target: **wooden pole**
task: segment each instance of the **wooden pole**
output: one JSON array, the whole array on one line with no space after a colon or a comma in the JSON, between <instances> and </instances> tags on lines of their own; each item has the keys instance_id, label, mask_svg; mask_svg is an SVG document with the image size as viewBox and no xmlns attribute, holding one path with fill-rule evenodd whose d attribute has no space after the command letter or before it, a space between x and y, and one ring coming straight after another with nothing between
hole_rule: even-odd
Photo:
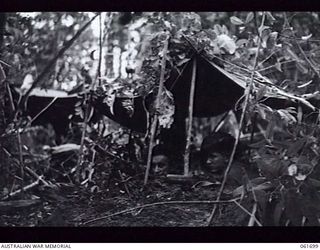
<instances>
[{"instance_id":1,"label":"wooden pole","mask_svg":"<svg viewBox=\"0 0 320 250\"><path fill-rule=\"evenodd\" d=\"M166 56L168 48L169 39L168 35L164 43L163 55L161 63L161 68L160 81L157 95L156 99L156 103L155 107L156 111L152 122L150 134L150 139L148 153L147 165L145 173L144 181L144 185L148 184L147 183L152 161L152 152L154 145L154 141L156 130L158 118L157 110L159 109L161 95L163 90L164 84L164 79L166 64Z\"/></svg>"},{"instance_id":2,"label":"wooden pole","mask_svg":"<svg viewBox=\"0 0 320 250\"><path fill-rule=\"evenodd\" d=\"M189 115L188 119L187 134L186 146L184 156L184 176L189 176L190 156L191 137L192 127L193 116L194 100L195 89L196 77L197 64L196 57L193 60L192 76L190 89L189 104Z\"/></svg>"}]
</instances>

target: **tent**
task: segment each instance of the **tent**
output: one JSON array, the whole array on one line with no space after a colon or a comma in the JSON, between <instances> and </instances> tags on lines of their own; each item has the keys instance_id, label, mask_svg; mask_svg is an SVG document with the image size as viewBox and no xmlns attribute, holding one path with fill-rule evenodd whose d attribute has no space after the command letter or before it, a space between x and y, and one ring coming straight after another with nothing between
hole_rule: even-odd
<instances>
[{"instance_id":1,"label":"tent","mask_svg":"<svg viewBox=\"0 0 320 250\"><path fill-rule=\"evenodd\" d=\"M190 60L178 68L172 69L169 79L165 83L166 88L173 93L175 104L175 108L174 123L170 129L163 131L169 138L173 134L178 138L184 138L184 120L188 113L190 89L193 60L196 60L197 66L194 106L194 117L209 117L218 115L234 108L236 104L244 94L244 91L250 78L250 73L242 74L236 74L236 71L232 71L228 70L214 61L209 59L204 55L200 53L194 53ZM47 109L37 119L37 123L51 122L55 128L59 130L59 133L63 133L68 122L68 118L74 111L74 105L79 100L77 95L67 95L50 91L45 94L36 89L31 92L27 105L28 114L32 117L37 116L43 109ZM116 98L112 109L103 101L103 97L99 97L93 104L97 112L106 116L124 126L138 132L145 133L147 129L148 121L148 116L144 97L124 98L126 97ZM269 80L260 76L260 79L256 77L254 83L256 87L265 86L267 100L263 102L275 108L297 105L295 103L301 103L309 109L315 109L313 105L302 97L287 93L271 83ZM131 99L133 106L133 112L129 113L127 108L123 104L127 99ZM56 99L51 106L47 107L54 99Z\"/></svg>"}]
</instances>

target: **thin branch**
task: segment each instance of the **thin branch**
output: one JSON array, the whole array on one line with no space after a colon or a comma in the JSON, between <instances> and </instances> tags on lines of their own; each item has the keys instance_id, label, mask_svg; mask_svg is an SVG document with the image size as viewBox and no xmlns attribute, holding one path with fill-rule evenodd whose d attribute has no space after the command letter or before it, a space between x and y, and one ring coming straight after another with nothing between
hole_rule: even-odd
<instances>
[{"instance_id":1,"label":"thin branch","mask_svg":"<svg viewBox=\"0 0 320 250\"><path fill-rule=\"evenodd\" d=\"M184 158L184 174L185 176L189 174L190 154L191 137L192 127L193 116L194 100L195 89L196 79L197 63L196 56L193 60L192 76L191 83L189 101L189 110L188 125L187 138L185 151Z\"/></svg>"},{"instance_id":2,"label":"thin branch","mask_svg":"<svg viewBox=\"0 0 320 250\"><path fill-rule=\"evenodd\" d=\"M239 199L230 199L232 200L218 201L211 201L207 200L201 201L169 201L159 202L148 204L137 206L133 208L126 209L112 214L96 218L90 220L82 223L81 225L85 225L90 224L97 221L106 219L119 215L134 211L135 210L139 209L143 209L149 207L161 205L180 204L186 205L191 204L218 204L216 203L224 204L233 203L237 201Z\"/></svg>"},{"instance_id":3,"label":"thin branch","mask_svg":"<svg viewBox=\"0 0 320 250\"><path fill-rule=\"evenodd\" d=\"M189 62L185 63L181 71L180 70L176 68L176 69L178 73L178 75L173 83L169 89L169 91L173 91L172 90L175 86L175 85L183 74L184 74L186 67L187 69L188 63ZM196 55L196 53L195 51L191 57L194 57L192 56Z\"/></svg>"},{"instance_id":4,"label":"thin branch","mask_svg":"<svg viewBox=\"0 0 320 250\"><path fill-rule=\"evenodd\" d=\"M260 69L257 70L257 72L265 71L272 68L276 68L276 65L271 65L264 68ZM296 62L296 60L286 60L288 61L279 62L280 65L293 62Z\"/></svg>"},{"instance_id":5,"label":"thin branch","mask_svg":"<svg viewBox=\"0 0 320 250\"><path fill-rule=\"evenodd\" d=\"M235 204L247 214L250 216L250 220L252 220L252 221L257 223L259 226L263 226L262 225L257 219L255 216L255 211L254 213L250 213L246 208L242 206L239 202L235 201L234 202ZM251 221L249 224L252 223ZM251 226L253 226L252 224Z\"/></svg>"},{"instance_id":6,"label":"thin branch","mask_svg":"<svg viewBox=\"0 0 320 250\"><path fill-rule=\"evenodd\" d=\"M224 59L220 57L215 55L214 58L219 60L223 62L224 63L226 63L233 67L238 68L238 69L246 72L250 73L252 72L248 69L240 66Z\"/></svg>"},{"instance_id":7,"label":"thin branch","mask_svg":"<svg viewBox=\"0 0 320 250\"><path fill-rule=\"evenodd\" d=\"M36 178L36 179L41 181L45 186L49 186L49 187L51 186L48 182L43 179L43 176L40 176L30 168L28 166L24 166L24 170L32 176ZM12 153L10 153L5 147L1 148L3 149L4 153L6 153L10 160L13 161L18 168L20 167L19 161L13 157Z\"/></svg>"},{"instance_id":8,"label":"thin branch","mask_svg":"<svg viewBox=\"0 0 320 250\"><path fill-rule=\"evenodd\" d=\"M84 158L84 154L83 149L84 151L84 145L86 134L87 127L89 119L89 110L91 106L89 102L90 94L86 92L84 94L84 98L85 108L83 125L82 130L80 146L79 155L76 168L76 182L79 183L80 181L80 167L82 164ZM97 77L100 73L101 63L101 57L99 58L99 63L97 71L97 75L95 79L91 84L90 89L93 90L97 79L99 77ZM101 14L102 13L98 14L100 18L100 37L99 35L100 48L101 50L101 37L102 33L101 28ZM101 52L99 55L101 56Z\"/></svg>"},{"instance_id":9,"label":"thin branch","mask_svg":"<svg viewBox=\"0 0 320 250\"><path fill-rule=\"evenodd\" d=\"M20 171L22 180L21 181L23 187L24 184L24 176L25 178L24 169L24 162L23 155L22 144L21 135L18 131L17 136L18 149L19 155L19 159ZM15 120L15 124L17 122L16 118Z\"/></svg>"},{"instance_id":10,"label":"thin branch","mask_svg":"<svg viewBox=\"0 0 320 250\"><path fill-rule=\"evenodd\" d=\"M296 38L289 37L282 34L279 34L279 36L280 36L287 39L292 40L298 40L303 41L307 42L305 41L310 42L320 42L320 40L318 39L307 39L307 40L302 38L294 37Z\"/></svg>"},{"instance_id":11,"label":"thin branch","mask_svg":"<svg viewBox=\"0 0 320 250\"><path fill-rule=\"evenodd\" d=\"M160 100L163 90L164 84L164 80L166 64L166 56L168 48L169 40L169 36L167 33L167 37L164 43L163 54L162 60L161 63L161 68L160 81L157 96L156 98L155 113L152 123L151 128L151 132L148 153L147 165L145 173L144 181L144 185L146 185L147 184L150 170L152 161L152 152L154 144L154 139L156 131L157 124L158 118L158 112L157 114L160 104Z\"/></svg>"},{"instance_id":12,"label":"thin branch","mask_svg":"<svg viewBox=\"0 0 320 250\"><path fill-rule=\"evenodd\" d=\"M7 91L9 98L10 103L12 111L15 112L16 108L14 104L13 97L9 84L6 80L5 82L5 86L6 84Z\"/></svg>"},{"instance_id":13,"label":"thin branch","mask_svg":"<svg viewBox=\"0 0 320 250\"><path fill-rule=\"evenodd\" d=\"M54 104L54 103L58 98L59 97L54 97L52 101L38 113L30 122L30 124L34 122L39 116L45 112L48 108Z\"/></svg>"},{"instance_id":14,"label":"thin branch","mask_svg":"<svg viewBox=\"0 0 320 250\"><path fill-rule=\"evenodd\" d=\"M0 64L2 64L9 68L13 67L12 66L6 62L0 59Z\"/></svg>"},{"instance_id":15,"label":"thin branch","mask_svg":"<svg viewBox=\"0 0 320 250\"><path fill-rule=\"evenodd\" d=\"M25 169L27 172L38 180L42 182L45 186L50 187L51 185L46 181L44 179L42 175L40 176L35 172L33 170L26 166Z\"/></svg>"},{"instance_id":16,"label":"thin branch","mask_svg":"<svg viewBox=\"0 0 320 250\"><path fill-rule=\"evenodd\" d=\"M267 61L275 54L279 51L276 49L274 50L264 59L262 61L258 63L257 67L259 68L261 66Z\"/></svg>"},{"instance_id":17,"label":"thin branch","mask_svg":"<svg viewBox=\"0 0 320 250\"><path fill-rule=\"evenodd\" d=\"M103 40L102 21L102 17L100 12L99 17L99 58L97 70L96 74L95 81L94 85L95 85L95 84L97 80L99 81L99 85L101 85L101 72L102 56L102 44ZM93 85L93 89L94 87Z\"/></svg>"},{"instance_id":18,"label":"thin branch","mask_svg":"<svg viewBox=\"0 0 320 250\"><path fill-rule=\"evenodd\" d=\"M257 203L255 202L253 206L253 208L251 214L250 219L248 223L248 226L254 226L254 222L255 222L260 226L262 226L262 224L257 220L255 215L257 211Z\"/></svg>"},{"instance_id":19,"label":"thin branch","mask_svg":"<svg viewBox=\"0 0 320 250\"><path fill-rule=\"evenodd\" d=\"M20 189L10 193L10 194L7 195L1 198L1 200L5 200L11 197L13 197L23 192L27 191L32 188L38 185L39 185L40 179L39 179L34 182Z\"/></svg>"},{"instance_id":20,"label":"thin branch","mask_svg":"<svg viewBox=\"0 0 320 250\"><path fill-rule=\"evenodd\" d=\"M83 161L84 156L83 152L85 139L87 127L89 119L89 111L91 107L89 100L90 95L86 91L84 95L85 105L85 111L81 139L79 156L76 168L76 180L79 184L80 180L80 167ZM94 81L93 80L90 87L91 91L93 91L97 79L99 79L99 83L101 80L101 72L102 52L102 30L101 13L95 16L95 17L99 15L100 19L100 23L99 21L100 26L99 45L100 50L99 51L99 61L97 71L97 75Z\"/></svg>"},{"instance_id":21,"label":"thin branch","mask_svg":"<svg viewBox=\"0 0 320 250\"><path fill-rule=\"evenodd\" d=\"M223 179L219 192L217 196L216 201L219 201L225 187L228 175L229 172L232 166L233 161L237 147L239 142L242 129L244 121L244 117L246 112L247 107L249 103L249 99L253 85L254 85L254 77L256 69L258 62L258 58L259 52L261 45L261 39L258 40L258 45L254 60L254 66L251 72L251 77L250 82L245 91L245 95L244 106L242 110L241 116L239 124L239 132L237 135L228 163L226 170L225 170ZM210 226L214 217L217 207L218 202L217 204L215 204L208 220L207 226ZM265 11L262 18L261 25L262 26L264 25L265 17Z\"/></svg>"}]
</instances>

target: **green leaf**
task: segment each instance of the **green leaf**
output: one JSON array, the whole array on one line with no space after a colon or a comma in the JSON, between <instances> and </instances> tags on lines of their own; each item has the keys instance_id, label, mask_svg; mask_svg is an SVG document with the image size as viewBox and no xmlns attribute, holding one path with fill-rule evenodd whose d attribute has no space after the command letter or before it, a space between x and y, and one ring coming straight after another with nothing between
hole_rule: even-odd
<instances>
[{"instance_id":1,"label":"green leaf","mask_svg":"<svg viewBox=\"0 0 320 250\"><path fill-rule=\"evenodd\" d=\"M278 71L282 72L282 68L281 63L277 62L275 63L275 67Z\"/></svg>"},{"instance_id":2,"label":"green leaf","mask_svg":"<svg viewBox=\"0 0 320 250\"><path fill-rule=\"evenodd\" d=\"M223 33L223 32L222 28L219 24L215 24L214 27L214 32L218 35L224 34Z\"/></svg>"},{"instance_id":3,"label":"green leaf","mask_svg":"<svg viewBox=\"0 0 320 250\"><path fill-rule=\"evenodd\" d=\"M236 45L233 39L228 36L224 34L222 34L218 36L216 40L217 40L217 46L218 44L219 48L223 48L230 54L234 54L234 53L236 49Z\"/></svg>"},{"instance_id":4,"label":"green leaf","mask_svg":"<svg viewBox=\"0 0 320 250\"><path fill-rule=\"evenodd\" d=\"M253 12L249 12L246 18L246 21L244 22L248 23L251 22L254 17L254 13Z\"/></svg>"},{"instance_id":5,"label":"green leaf","mask_svg":"<svg viewBox=\"0 0 320 250\"><path fill-rule=\"evenodd\" d=\"M65 152L74 151L79 151L80 149L80 145L76 144L68 143L67 144L59 145L60 146L51 147L52 153L52 154L56 154Z\"/></svg>"},{"instance_id":6,"label":"green leaf","mask_svg":"<svg viewBox=\"0 0 320 250\"><path fill-rule=\"evenodd\" d=\"M303 138L298 140L292 144L291 145L288 150L287 153L288 156L293 156L297 155L299 151L303 148L306 142L306 138Z\"/></svg>"},{"instance_id":7,"label":"green leaf","mask_svg":"<svg viewBox=\"0 0 320 250\"><path fill-rule=\"evenodd\" d=\"M275 47L277 40L278 36L278 32L271 32L269 35L269 37L267 41L267 48L271 50Z\"/></svg>"},{"instance_id":8,"label":"green leaf","mask_svg":"<svg viewBox=\"0 0 320 250\"><path fill-rule=\"evenodd\" d=\"M84 112L82 108L81 108L77 111L79 111L79 116L82 118L80 119L84 119Z\"/></svg>"},{"instance_id":9,"label":"green leaf","mask_svg":"<svg viewBox=\"0 0 320 250\"><path fill-rule=\"evenodd\" d=\"M236 43L237 47L244 47L248 44L248 40L246 39L239 39L239 41L238 39Z\"/></svg>"},{"instance_id":10,"label":"green leaf","mask_svg":"<svg viewBox=\"0 0 320 250\"><path fill-rule=\"evenodd\" d=\"M243 25L244 23L241 19L235 16L231 16L233 17L230 17L230 20L232 24L237 25Z\"/></svg>"},{"instance_id":11,"label":"green leaf","mask_svg":"<svg viewBox=\"0 0 320 250\"><path fill-rule=\"evenodd\" d=\"M263 26L265 25L261 26L258 28L258 29L260 36L263 36L263 32L271 28L268 26Z\"/></svg>"},{"instance_id":12,"label":"green leaf","mask_svg":"<svg viewBox=\"0 0 320 250\"><path fill-rule=\"evenodd\" d=\"M0 66L0 83L1 83L6 79L6 75L3 69L1 63Z\"/></svg>"},{"instance_id":13,"label":"green leaf","mask_svg":"<svg viewBox=\"0 0 320 250\"><path fill-rule=\"evenodd\" d=\"M254 182L253 180L251 181L252 187L254 191L262 191L267 190L271 188L273 188L274 185L270 181L266 181L266 178L262 177L258 177L257 180L257 181L261 181L264 180L264 182L259 184L254 184ZM244 186L242 185L235 189L232 193L234 197L236 197L240 195L244 192Z\"/></svg>"},{"instance_id":14,"label":"green leaf","mask_svg":"<svg viewBox=\"0 0 320 250\"><path fill-rule=\"evenodd\" d=\"M97 193L99 191L99 187L96 185L95 185L91 187L90 190L91 193Z\"/></svg>"},{"instance_id":15,"label":"green leaf","mask_svg":"<svg viewBox=\"0 0 320 250\"><path fill-rule=\"evenodd\" d=\"M158 114L159 126L165 128L170 128L170 127L172 124L174 119L173 118L175 111L175 107L174 102L173 95L171 92L164 88L163 92L161 93L160 100L160 105L157 111Z\"/></svg>"},{"instance_id":16,"label":"green leaf","mask_svg":"<svg viewBox=\"0 0 320 250\"><path fill-rule=\"evenodd\" d=\"M290 58L288 59L292 59L297 62L300 62L301 60L297 54L289 47L291 46L286 46L284 47L286 55L286 56Z\"/></svg>"},{"instance_id":17,"label":"green leaf","mask_svg":"<svg viewBox=\"0 0 320 250\"><path fill-rule=\"evenodd\" d=\"M272 12L266 12L266 14L267 18L271 20L272 21L276 21L276 20L271 13Z\"/></svg>"},{"instance_id":18,"label":"green leaf","mask_svg":"<svg viewBox=\"0 0 320 250\"><path fill-rule=\"evenodd\" d=\"M284 204L282 200L278 202L275 206L273 214L273 220L274 226L280 226L280 223L281 217L284 211Z\"/></svg>"},{"instance_id":19,"label":"green leaf","mask_svg":"<svg viewBox=\"0 0 320 250\"><path fill-rule=\"evenodd\" d=\"M303 202L301 202L301 195L295 190L297 189L290 189L284 194L285 200L285 213L288 218L291 222L293 226L301 226L303 214L302 211L303 206Z\"/></svg>"},{"instance_id":20,"label":"green leaf","mask_svg":"<svg viewBox=\"0 0 320 250\"><path fill-rule=\"evenodd\" d=\"M296 118L287 110L283 109L279 110L276 112L280 115L281 119L283 119L284 120L286 124L292 124L297 122Z\"/></svg>"},{"instance_id":21,"label":"green leaf","mask_svg":"<svg viewBox=\"0 0 320 250\"><path fill-rule=\"evenodd\" d=\"M94 110L94 109L95 108L91 107L89 113L88 120L91 120L92 116L93 118Z\"/></svg>"},{"instance_id":22,"label":"green leaf","mask_svg":"<svg viewBox=\"0 0 320 250\"><path fill-rule=\"evenodd\" d=\"M206 187L214 185L219 185L222 183L217 181L215 182L204 181L200 181L198 182L192 186L193 189L199 187Z\"/></svg>"},{"instance_id":23,"label":"green leaf","mask_svg":"<svg viewBox=\"0 0 320 250\"><path fill-rule=\"evenodd\" d=\"M254 192L260 211L259 209L259 213L261 210L261 214L260 212L262 218L266 218L265 217L267 210L268 200L269 196L268 193L263 190L255 190Z\"/></svg>"},{"instance_id":24,"label":"green leaf","mask_svg":"<svg viewBox=\"0 0 320 250\"><path fill-rule=\"evenodd\" d=\"M263 175L264 176L269 179L273 179L279 177L279 175L281 175L282 164L280 160L276 158L274 158L274 156L270 154L265 154L261 157L263 157L263 160L259 159L256 160L258 167L261 171Z\"/></svg>"},{"instance_id":25,"label":"green leaf","mask_svg":"<svg viewBox=\"0 0 320 250\"><path fill-rule=\"evenodd\" d=\"M312 34L310 34L306 36L302 36L301 39L306 41L307 40L311 38L312 36Z\"/></svg>"},{"instance_id":26,"label":"green leaf","mask_svg":"<svg viewBox=\"0 0 320 250\"><path fill-rule=\"evenodd\" d=\"M316 188L320 188L320 181L316 179L313 178L309 178L309 180L310 184Z\"/></svg>"},{"instance_id":27,"label":"green leaf","mask_svg":"<svg viewBox=\"0 0 320 250\"><path fill-rule=\"evenodd\" d=\"M274 131L274 127L276 126L276 122L274 117L273 116L267 126L266 131L266 137L269 139L273 137Z\"/></svg>"},{"instance_id":28,"label":"green leaf","mask_svg":"<svg viewBox=\"0 0 320 250\"><path fill-rule=\"evenodd\" d=\"M256 101L258 101L262 99L265 95L267 92L267 86L264 85L260 88L259 88L256 94Z\"/></svg>"},{"instance_id":29,"label":"green leaf","mask_svg":"<svg viewBox=\"0 0 320 250\"><path fill-rule=\"evenodd\" d=\"M222 25L222 31L221 29L222 34L228 35L229 33L228 28L224 25Z\"/></svg>"}]
</instances>

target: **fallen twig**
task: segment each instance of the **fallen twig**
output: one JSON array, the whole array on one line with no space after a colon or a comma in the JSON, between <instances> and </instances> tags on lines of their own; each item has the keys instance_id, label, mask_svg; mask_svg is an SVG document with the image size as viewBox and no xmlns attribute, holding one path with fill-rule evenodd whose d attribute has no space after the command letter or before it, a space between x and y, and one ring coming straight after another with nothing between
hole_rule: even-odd
<instances>
[{"instance_id":1,"label":"fallen twig","mask_svg":"<svg viewBox=\"0 0 320 250\"><path fill-rule=\"evenodd\" d=\"M234 201L235 204L247 214L250 216L250 220L248 226L253 226L254 222L256 222L259 226L263 226L262 225L257 219L255 216L255 211L252 212L254 213L251 213L244 207L238 202L236 201Z\"/></svg>"},{"instance_id":2,"label":"fallen twig","mask_svg":"<svg viewBox=\"0 0 320 250\"><path fill-rule=\"evenodd\" d=\"M108 215L92 219L82 223L79 225L86 225L100 220L107 219L111 217L134 211L134 210L139 209L160 205L180 204L186 205L191 204L214 204L221 203L219 204L233 203L237 201L239 199L230 199L232 200L218 201L205 200L203 201L169 201L159 202L148 204L137 206L133 208L126 209L119 212L118 212Z\"/></svg>"},{"instance_id":3,"label":"fallen twig","mask_svg":"<svg viewBox=\"0 0 320 250\"><path fill-rule=\"evenodd\" d=\"M46 186L50 187L51 186L48 182L43 179L43 176L40 176L33 171L33 170L26 166L25 165L25 170L30 174L39 180Z\"/></svg>"},{"instance_id":4,"label":"fallen twig","mask_svg":"<svg viewBox=\"0 0 320 250\"><path fill-rule=\"evenodd\" d=\"M24 170L32 176L34 177L38 180L40 180L43 184L47 186L51 186L48 182L43 179L43 176L40 176L30 168L26 166L24 166ZM13 157L12 158L12 154L5 148L3 148L3 151L9 156L9 160L10 158L17 166L18 167L20 166L19 161Z\"/></svg>"},{"instance_id":5,"label":"fallen twig","mask_svg":"<svg viewBox=\"0 0 320 250\"><path fill-rule=\"evenodd\" d=\"M1 200L5 200L11 197L13 197L32 188L38 185L39 185L40 179L39 179L34 182L20 189L10 193L1 198Z\"/></svg>"},{"instance_id":6,"label":"fallen twig","mask_svg":"<svg viewBox=\"0 0 320 250\"><path fill-rule=\"evenodd\" d=\"M129 190L128 186L123 176L121 171L119 170L118 169L118 173L120 177L121 181L122 185L123 184L126 191L129 197L130 198L131 198L131 194Z\"/></svg>"}]
</instances>

